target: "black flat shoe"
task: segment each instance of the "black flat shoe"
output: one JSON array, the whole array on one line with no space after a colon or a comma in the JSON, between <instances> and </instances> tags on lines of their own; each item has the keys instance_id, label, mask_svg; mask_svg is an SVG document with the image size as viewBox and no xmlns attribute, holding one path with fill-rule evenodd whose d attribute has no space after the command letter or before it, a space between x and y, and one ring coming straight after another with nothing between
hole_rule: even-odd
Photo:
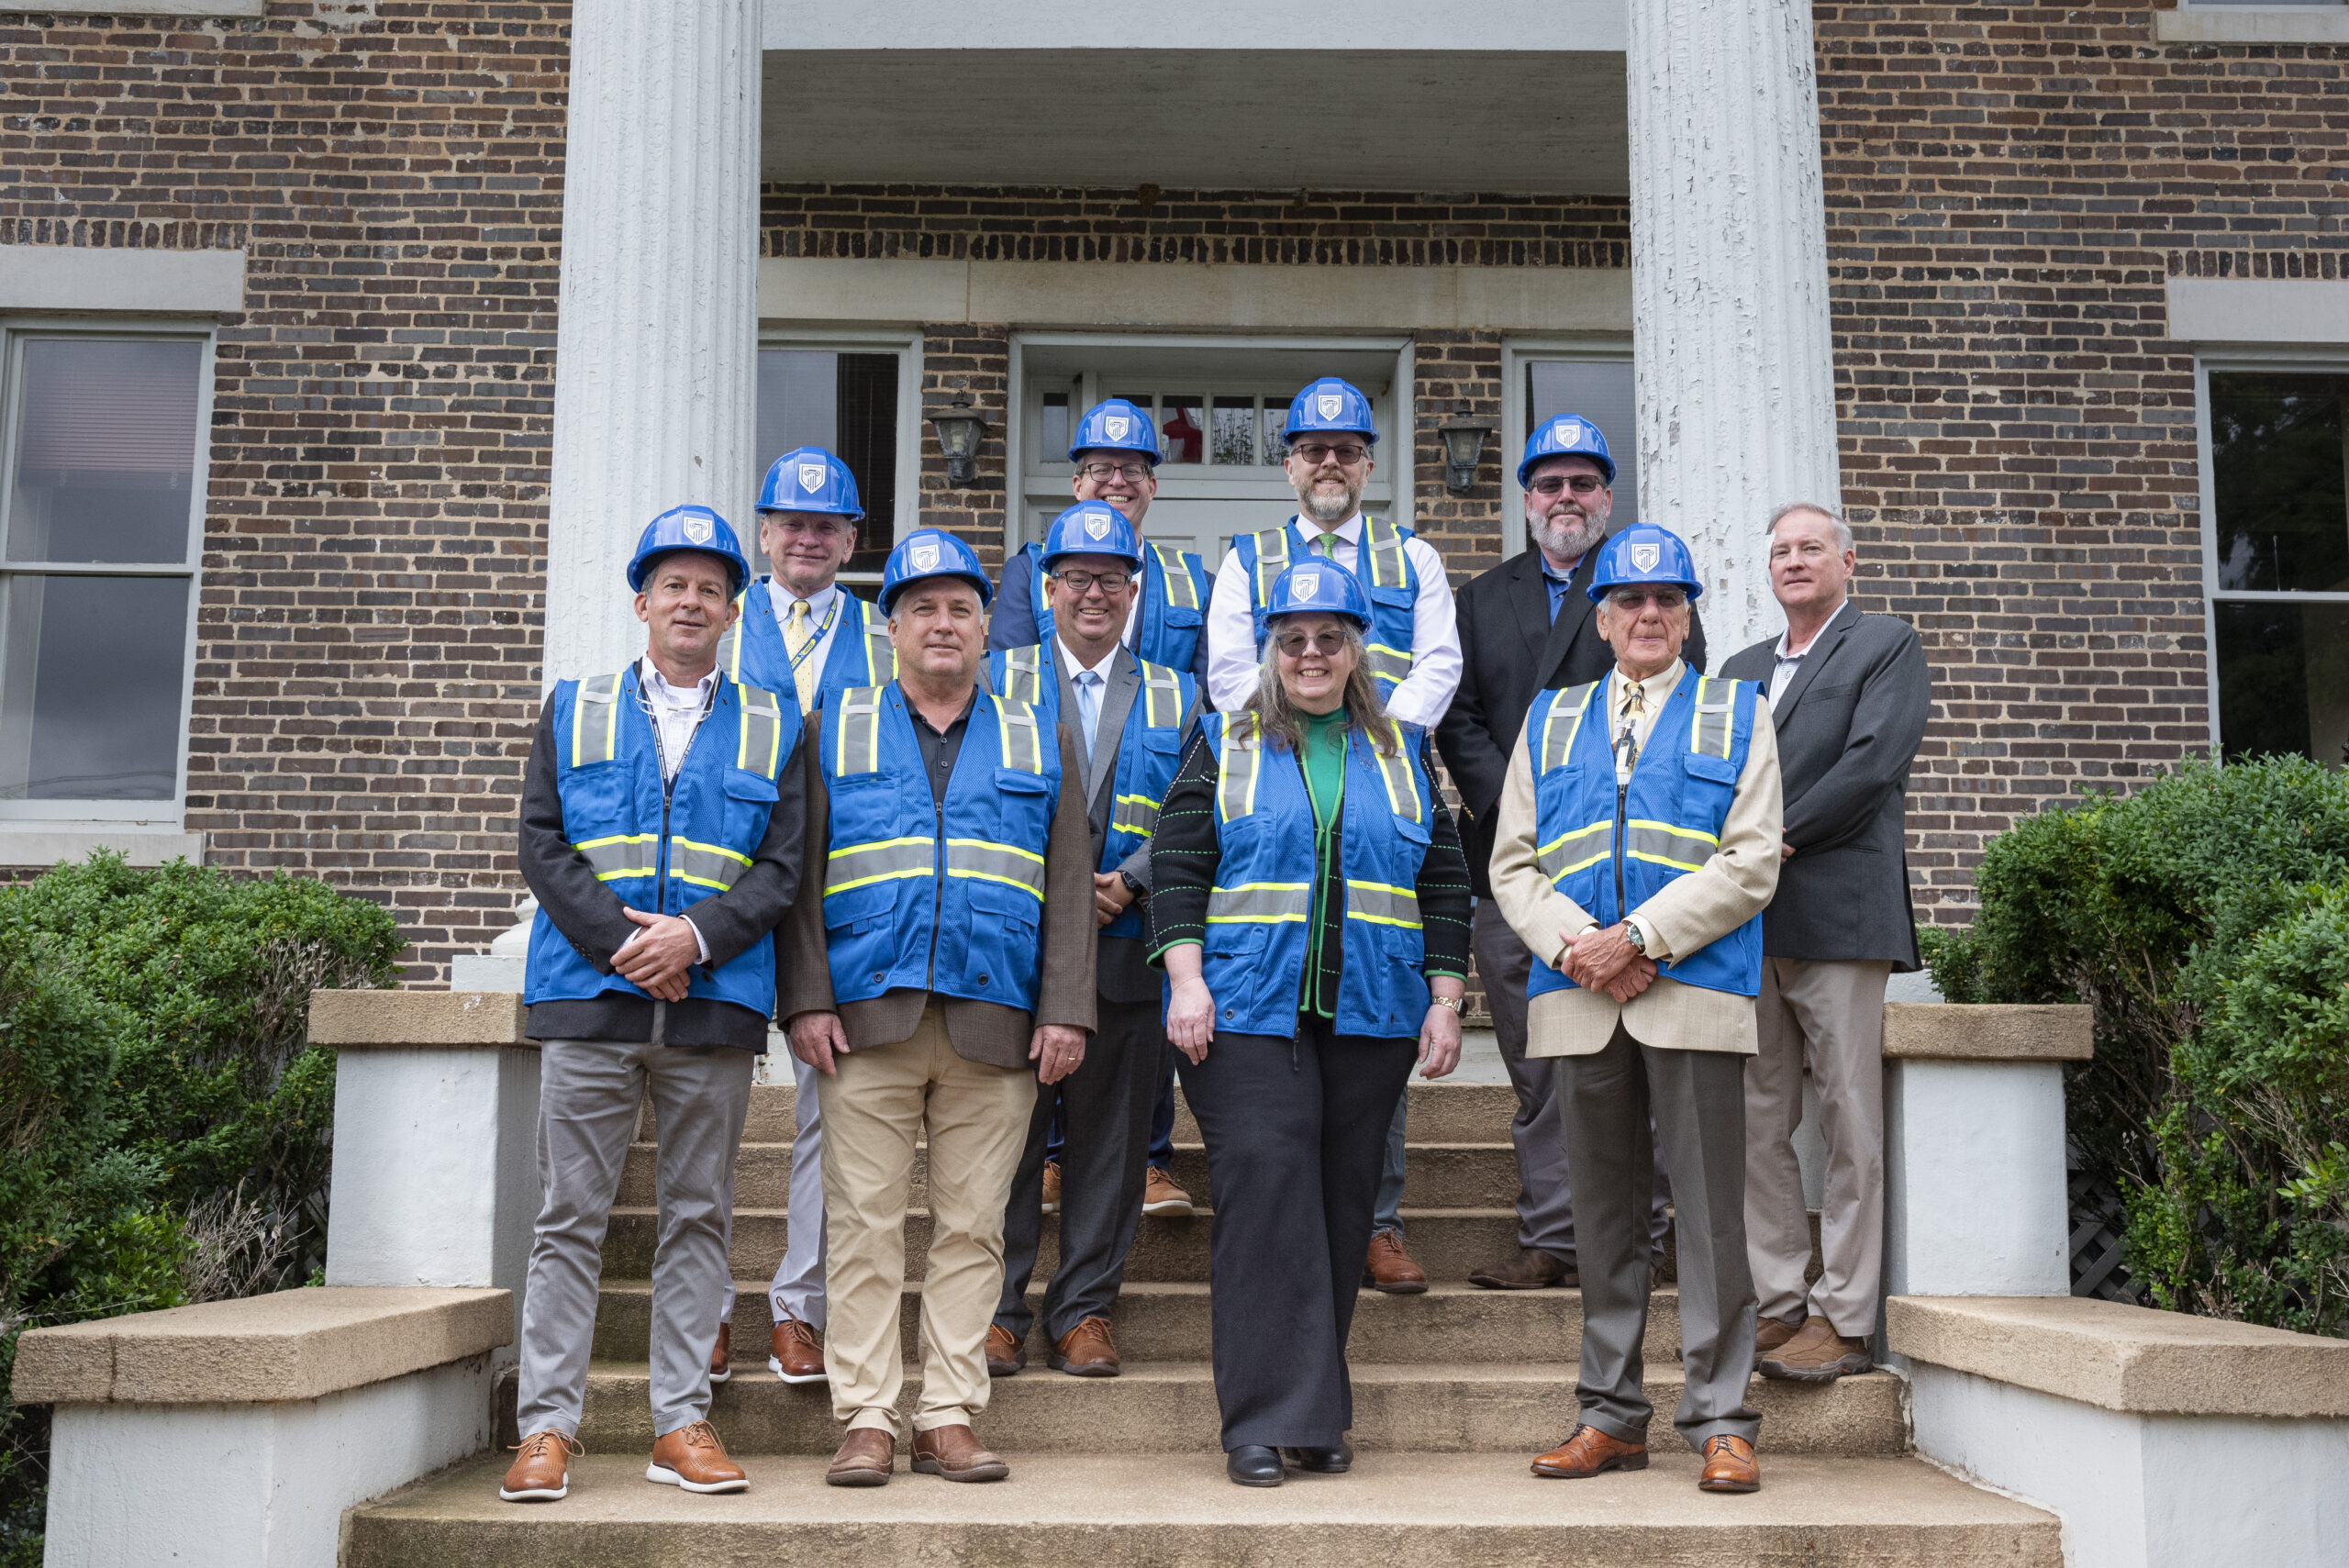
<instances>
[{"instance_id":1,"label":"black flat shoe","mask_svg":"<svg viewBox=\"0 0 2349 1568\"><path fill-rule=\"evenodd\" d=\"M1286 1462L1307 1473L1340 1474L1349 1472L1353 1456L1351 1447L1342 1441L1335 1448L1292 1447L1280 1451Z\"/></svg>"},{"instance_id":2,"label":"black flat shoe","mask_svg":"<svg viewBox=\"0 0 2349 1568\"><path fill-rule=\"evenodd\" d=\"M1281 1485L1283 1479L1283 1467L1280 1455L1274 1448L1261 1445L1244 1445L1229 1451L1227 1458L1227 1470L1230 1479L1236 1484L1246 1486L1267 1487Z\"/></svg>"}]
</instances>

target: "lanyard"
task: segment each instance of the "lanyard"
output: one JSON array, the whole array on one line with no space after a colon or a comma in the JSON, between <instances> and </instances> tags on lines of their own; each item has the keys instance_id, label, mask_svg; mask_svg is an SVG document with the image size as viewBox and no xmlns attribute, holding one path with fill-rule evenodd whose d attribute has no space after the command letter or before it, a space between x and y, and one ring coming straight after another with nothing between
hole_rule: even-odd
<instances>
[{"instance_id":1,"label":"lanyard","mask_svg":"<svg viewBox=\"0 0 2349 1568\"><path fill-rule=\"evenodd\" d=\"M847 595L835 587L833 600L821 625L815 629L799 653L790 659L789 671L795 680L800 667L824 641L829 633L841 609L841 601ZM769 603L771 615L773 607L771 597Z\"/></svg>"}]
</instances>

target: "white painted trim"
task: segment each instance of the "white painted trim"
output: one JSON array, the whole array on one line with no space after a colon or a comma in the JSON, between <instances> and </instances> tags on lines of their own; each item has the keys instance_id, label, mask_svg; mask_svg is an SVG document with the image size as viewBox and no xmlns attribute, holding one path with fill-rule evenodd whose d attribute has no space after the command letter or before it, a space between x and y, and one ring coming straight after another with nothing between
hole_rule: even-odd
<instances>
[{"instance_id":1,"label":"white painted trim","mask_svg":"<svg viewBox=\"0 0 2349 1568\"><path fill-rule=\"evenodd\" d=\"M2154 12L2154 37L2156 41L2180 43L2296 43L2332 44L2349 43L2349 8L2319 6L2205 6L2182 4L2178 9Z\"/></svg>"},{"instance_id":2,"label":"white painted trim","mask_svg":"<svg viewBox=\"0 0 2349 1568\"><path fill-rule=\"evenodd\" d=\"M763 40L770 53L857 50L1187 50L1225 52L1285 47L1279 29L1266 29L1267 11L1252 0L1190 0L1181 6L1108 7L1085 0L1029 0L1019 6L973 6L965 0L902 0L886 6L841 6L834 0L764 0ZM1621 52L1627 45L1628 17L1625 0L1481 0L1430 5L1424 0L1353 0L1342 11L1341 44L1349 50L1522 52L1538 40L1552 50ZM1309 36L1286 47L1311 48Z\"/></svg>"},{"instance_id":3,"label":"white painted trim","mask_svg":"<svg viewBox=\"0 0 2349 1568\"><path fill-rule=\"evenodd\" d=\"M980 261L766 257L759 261L760 318L842 324L996 323L1038 328L1284 332L1387 332L1422 328L1630 334L1631 327L1631 273L1620 269Z\"/></svg>"},{"instance_id":4,"label":"white painted trim","mask_svg":"<svg viewBox=\"0 0 2349 1568\"><path fill-rule=\"evenodd\" d=\"M2201 545L2205 621L2205 671L2209 746L2215 751L2221 745L2220 695L2216 669L2215 603L2217 588L2215 513L2215 486L2210 413L2209 364L2199 355L2194 364L2194 392L2199 473L2199 533Z\"/></svg>"},{"instance_id":5,"label":"white painted trim","mask_svg":"<svg viewBox=\"0 0 2349 1568\"><path fill-rule=\"evenodd\" d=\"M61 861L79 862L101 848L120 853L133 867L157 867L182 857L196 864L204 863L206 834L164 827L50 826L18 823L0 825L0 867L50 867Z\"/></svg>"},{"instance_id":6,"label":"white painted trim","mask_svg":"<svg viewBox=\"0 0 2349 1568\"><path fill-rule=\"evenodd\" d=\"M102 247L0 245L0 310L132 312L172 315L235 313L243 310L246 254L242 250L162 250ZM249 14L262 14L257 4Z\"/></svg>"},{"instance_id":7,"label":"white painted trim","mask_svg":"<svg viewBox=\"0 0 2349 1568\"><path fill-rule=\"evenodd\" d=\"M2349 344L2349 281L2310 280L2213 279L2171 277L2166 284L2169 337L2183 343L2297 346Z\"/></svg>"},{"instance_id":8,"label":"white painted trim","mask_svg":"<svg viewBox=\"0 0 2349 1568\"><path fill-rule=\"evenodd\" d=\"M896 414L898 434L895 513L890 521L892 545L918 525L921 432L921 386L924 357L922 334L918 330L859 330L833 326L808 326L787 321L767 322L763 314L757 344L758 351L805 348L835 352L894 352L899 359L899 391ZM853 585L879 583L877 574L846 573L841 580ZM860 531L875 520L868 515Z\"/></svg>"}]
</instances>

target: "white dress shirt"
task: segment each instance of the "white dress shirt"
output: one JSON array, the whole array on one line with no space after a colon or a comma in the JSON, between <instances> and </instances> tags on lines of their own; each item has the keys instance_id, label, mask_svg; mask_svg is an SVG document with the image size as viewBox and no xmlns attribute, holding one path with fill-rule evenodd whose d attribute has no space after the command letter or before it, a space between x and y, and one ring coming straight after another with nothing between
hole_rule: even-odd
<instances>
[{"instance_id":1,"label":"white dress shirt","mask_svg":"<svg viewBox=\"0 0 2349 1568\"><path fill-rule=\"evenodd\" d=\"M829 656L830 646L848 613L843 604L829 628L824 619L843 594L835 583L807 596L807 626L811 632L821 630L807 661L820 673ZM790 607L796 596L776 578L769 577L765 585L777 628L787 631L790 622Z\"/></svg>"},{"instance_id":2,"label":"white dress shirt","mask_svg":"<svg viewBox=\"0 0 2349 1568\"><path fill-rule=\"evenodd\" d=\"M1088 666L1079 661L1064 639L1056 635L1054 639L1061 668L1066 671L1072 684L1077 684L1080 673L1091 673L1099 683L1094 687L1093 722L1085 734L1085 758L1089 769L1097 741L1097 728L1102 707L1106 701L1107 686L1119 649L1114 647L1097 663Z\"/></svg>"},{"instance_id":3,"label":"white dress shirt","mask_svg":"<svg viewBox=\"0 0 2349 1568\"><path fill-rule=\"evenodd\" d=\"M667 682L647 654L639 661L640 687L656 728L664 782L673 784L693 739L704 718L718 675L715 668L690 688L676 688ZM699 950L699 961L707 964L710 954L706 937L688 917L687 924L694 927ZM645 928L641 928L618 951L626 951Z\"/></svg>"},{"instance_id":4,"label":"white dress shirt","mask_svg":"<svg viewBox=\"0 0 2349 1568\"><path fill-rule=\"evenodd\" d=\"M1404 550L1415 571L1419 586L1413 608L1412 671L1386 699L1391 717L1432 730L1447 711L1464 673L1453 596L1443 563L1434 549L1416 535L1404 542ZM1208 619L1210 655L1208 685L1216 708L1229 712L1243 707L1257 689L1261 660L1254 636L1250 575L1236 548L1227 552L1215 578ZM1360 511L1336 528L1332 560L1350 570L1356 570L1364 519ZM1298 520L1299 529L1308 543L1321 530L1319 525Z\"/></svg>"}]
</instances>

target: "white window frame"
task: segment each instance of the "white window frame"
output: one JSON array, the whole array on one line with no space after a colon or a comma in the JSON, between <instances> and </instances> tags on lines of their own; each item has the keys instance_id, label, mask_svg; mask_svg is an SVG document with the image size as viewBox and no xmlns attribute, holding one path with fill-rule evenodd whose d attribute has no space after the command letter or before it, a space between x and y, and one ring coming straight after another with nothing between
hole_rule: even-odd
<instances>
[{"instance_id":1,"label":"white window frame","mask_svg":"<svg viewBox=\"0 0 2349 1568\"><path fill-rule=\"evenodd\" d=\"M2349 345L2198 353L2194 372L2205 629L2207 705L2210 745L2215 750L2221 746L2221 718L2215 607L2221 602L2279 602L2301 604L2349 604L2349 590L2222 590L2219 585L2215 487L2209 378L2210 373L2312 373L2349 375Z\"/></svg>"},{"instance_id":2,"label":"white window frame","mask_svg":"<svg viewBox=\"0 0 2349 1568\"><path fill-rule=\"evenodd\" d=\"M1633 343L1628 337L1612 335L1566 338L1514 338L1504 340L1502 350L1502 417L1499 456L1503 475L1500 552L1505 561L1521 552L1530 544L1520 493L1514 484L1514 475L1528 436L1530 415L1525 390L1526 368L1533 362L1560 361L1630 364L1633 360ZM1636 431L1624 433L1631 441L1636 454ZM1610 450L1618 438L1609 432Z\"/></svg>"},{"instance_id":3,"label":"white window frame","mask_svg":"<svg viewBox=\"0 0 2349 1568\"><path fill-rule=\"evenodd\" d=\"M0 317L0 510L13 493L21 426L17 408L22 379L20 345L28 339L160 339L197 342L200 346L195 439L191 476L187 556L184 566L8 562L0 546L0 586L15 575L180 577L189 581L173 792L169 799L138 801L68 800L40 801L0 799L0 828L102 828L135 826L181 832L185 817L194 679L197 656L217 352L216 325L171 317L61 317L13 314ZM0 648L5 648L7 594L0 591Z\"/></svg>"},{"instance_id":4,"label":"white window frame","mask_svg":"<svg viewBox=\"0 0 2349 1568\"><path fill-rule=\"evenodd\" d=\"M898 439L894 516L888 521L887 545L892 546L918 525L922 438L923 337L918 328L860 329L825 327L792 322L762 322L756 346L759 352L780 350L844 353L895 354L898 360ZM881 573L843 573L839 581L852 587L878 587ZM877 520L869 514L859 525L861 549L874 546L869 533Z\"/></svg>"}]
</instances>

